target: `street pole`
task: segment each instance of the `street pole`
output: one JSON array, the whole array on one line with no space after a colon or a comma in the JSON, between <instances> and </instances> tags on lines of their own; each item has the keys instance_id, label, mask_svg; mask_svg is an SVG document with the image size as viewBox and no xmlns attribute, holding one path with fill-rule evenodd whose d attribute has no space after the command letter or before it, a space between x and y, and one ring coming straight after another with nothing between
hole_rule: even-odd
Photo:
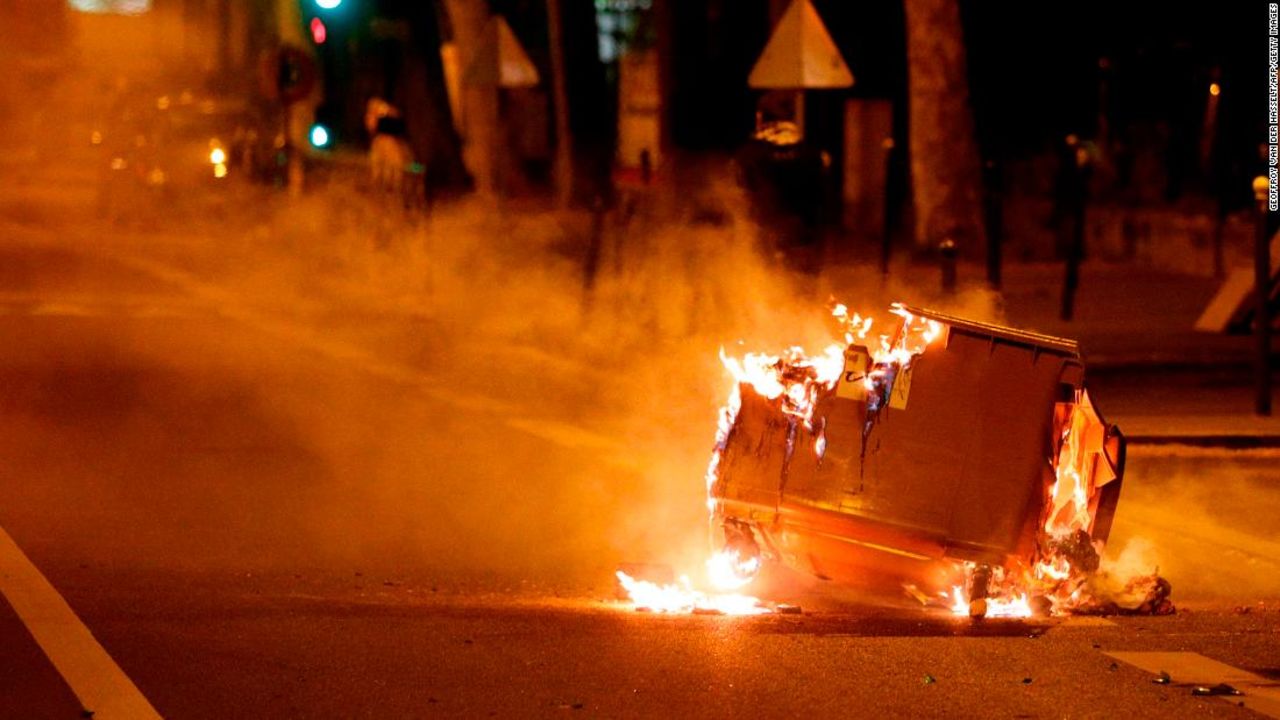
<instances>
[{"instance_id":1,"label":"street pole","mask_svg":"<svg viewBox=\"0 0 1280 720\"><path fill-rule=\"evenodd\" d=\"M1064 321L1072 321L1074 314L1075 297L1079 282L1079 271L1084 253L1085 218L1089 169L1089 157L1075 135L1069 135L1066 139L1062 161L1067 165L1061 172L1064 185L1058 189L1070 222L1070 235L1067 239L1064 280L1061 299L1060 318Z\"/></svg>"},{"instance_id":2,"label":"street pole","mask_svg":"<svg viewBox=\"0 0 1280 720\"><path fill-rule=\"evenodd\" d=\"M555 164L557 181L557 199L560 208L567 208L572 198L574 183L571 138L568 103L566 70L563 39L561 8L559 0L546 0L546 7L548 18L548 37L550 48L553 98L555 114L556 144Z\"/></svg>"},{"instance_id":3,"label":"street pole","mask_svg":"<svg viewBox=\"0 0 1280 720\"><path fill-rule=\"evenodd\" d=\"M802 141L805 136L805 88L796 88L794 98L794 120L796 124L799 137Z\"/></svg>"},{"instance_id":4,"label":"street pole","mask_svg":"<svg viewBox=\"0 0 1280 720\"><path fill-rule=\"evenodd\" d=\"M887 138L881 142L884 150L884 165L885 183L883 217L881 230L880 269L883 279L889 275L892 256L892 225L895 208L892 200L894 189L893 181L895 176L893 170L893 164L895 160L895 146L893 138Z\"/></svg>"},{"instance_id":5,"label":"street pole","mask_svg":"<svg viewBox=\"0 0 1280 720\"><path fill-rule=\"evenodd\" d=\"M299 103L289 103L284 106L285 130L283 149L287 158L286 185L289 196L295 198L301 197L304 187L304 167L302 153L294 139L299 109Z\"/></svg>"},{"instance_id":6,"label":"street pole","mask_svg":"<svg viewBox=\"0 0 1280 720\"><path fill-rule=\"evenodd\" d=\"M1270 331L1271 320L1269 310L1271 279L1270 239L1267 230L1268 182L1267 177L1259 176L1253 182L1256 204L1255 229L1255 280L1254 284L1255 378L1256 397L1255 410L1258 416L1271 416Z\"/></svg>"},{"instance_id":7,"label":"street pole","mask_svg":"<svg viewBox=\"0 0 1280 720\"><path fill-rule=\"evenodd\" d=\"M951 237L946 237L939 245L939 251L941 267L941 288L944 295L950 296L955 294L957 279L957 259L958 249L956 243Z\"/></svg>"},{"instance_id":8,"label":"street pole","mask_svg":"<svg viewBox=\"0 0 1280 720\"><path fill-rule=\"evenodd\" d=\"M993 159L988 159L984 164L986 179L985 187L986 191L985 206L987 230L987 280L990 288L999 291L1002 287L1002 242L1003 238L1002 185L1002 167Z\"/></svg>"},{"instance_id":9,"label":"street pole","mask_svg":"<svg viewBox=\"0 0 1280 720\"><path fill-rule=\"evenodd\" d=\"M1082 198L1071 210L1071 234L1068 240L1067 255L1065 263L1065 274L1061 302L1060 318L1064 321L1073 320L1075 295L1079 285L1079 268L1083 251L1084 205Z\"/></svg>"},{"instance_id":10,"label":"street pole","mask_svg":"<svg viewBox=\"0 0 1280 720\"><path fill-rule=\"evenodd\" d=\"M232 49L231 51L232 16L231 0L219 0L216 4L214 11L217 30L217 51L216 88L225 91L231 83Z\"/></svg>"}]
</instances>

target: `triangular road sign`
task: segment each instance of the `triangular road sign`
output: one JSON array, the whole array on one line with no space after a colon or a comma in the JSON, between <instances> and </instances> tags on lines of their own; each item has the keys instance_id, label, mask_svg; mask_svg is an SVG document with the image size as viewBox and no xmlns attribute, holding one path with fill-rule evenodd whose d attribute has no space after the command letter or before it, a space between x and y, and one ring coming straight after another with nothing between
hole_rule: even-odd
<instances>
[{"instance_id":1,"label":"triangular road sign","mask_svg":"<svg viewBox=\"0 0 1280 720\"><path fill-rule=\"evenodd\" d=\"M1255 285L1253 268L1232 270L1194 325L1196 331L1217 333L1226 332L1247 333L1254 322ZM1277 296L1280 291L1280 233L1272 236L1270 243L1271 265L1271 285L1269 297L1273 308L1277 305ZM1273 315L1273 323L1278 319Z\"/></svg>"},{"instance_id":2,"label":"triangular road sign","mask_svg":"<svg viewBox=\"0 0 1280 720\"><path fill-rule=\"evenodd\" d=\"M853 85L855 79L810 0L794 0L781 18L748 78L749 87L772 89L802 89L845 88Z\"/></svg>"},{"instance_id":3,"label":"triangular road sign","mask_svg":"<svg viewBox=\"0 0 1280 720\"><path fill-rule=\"evenodd\" d=\"M484 38L465 74L465 82L470 85L495 85L506 89L533 87L539 84L539 73L503 16L493 15L487 25Z\"/></svg>"}]
</instances>

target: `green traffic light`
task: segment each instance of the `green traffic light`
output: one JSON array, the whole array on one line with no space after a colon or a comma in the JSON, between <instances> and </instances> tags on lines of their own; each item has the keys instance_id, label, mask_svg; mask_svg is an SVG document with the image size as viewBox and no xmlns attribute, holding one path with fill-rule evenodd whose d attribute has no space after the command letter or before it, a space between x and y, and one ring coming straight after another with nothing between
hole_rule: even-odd
<instances>
[{"instance_id":1,"label":"green traffic light","mask_svg":"<svg viewBox=\"0 0 1280 720\"><path fill-rule=\"evenodd\" d=\"M317 148L326 148L330 143L331 138L328 130L324 125L317 123L312 126L309 133L309 138L312 145Z\"/></svg>"},{"instance_id":2,"label":"green traffic light","mask_svg":"<svg viewBox=\"0 0 1280 720\"><path fill-rule=\"evenodd\" d=\"M322 10L332 10L337 8L342 4L343 0L315 0L315 4Z\"/></svg>"}]
</instances>

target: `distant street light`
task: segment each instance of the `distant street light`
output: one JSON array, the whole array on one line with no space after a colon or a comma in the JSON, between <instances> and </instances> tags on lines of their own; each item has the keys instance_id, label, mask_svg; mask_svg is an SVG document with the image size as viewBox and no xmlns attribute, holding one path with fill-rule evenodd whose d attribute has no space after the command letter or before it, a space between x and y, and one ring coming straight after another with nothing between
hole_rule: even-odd
<instances>
[{"instance_id":1,"label":"distant street light","mask_svg":"<svg viewBox=\"0 0 1280 720\"><path fill-rule=\"evenodd\" d=\"M1255 199L1260 205L1264 205L1267 199L1267 195L1269 188L1269 179L1265 176L1260 175L1255 177L1252 183Z\"/></svg>"}]
</instances>

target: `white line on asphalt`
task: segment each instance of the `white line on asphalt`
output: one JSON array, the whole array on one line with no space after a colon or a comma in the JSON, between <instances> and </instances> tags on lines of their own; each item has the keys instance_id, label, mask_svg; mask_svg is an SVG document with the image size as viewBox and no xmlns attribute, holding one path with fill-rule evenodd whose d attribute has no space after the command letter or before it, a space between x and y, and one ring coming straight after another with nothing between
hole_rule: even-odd
<instances>
[{"instance_id":1,"label":"white line on asphalt","mask_svg":"<svg viewBox=\"0 0 1280 720\"><path fill-rule=\"evenodd\" d=\"M192 317L196 315L194 308L167 302L162 303L152 300L132 300L112 301L85 296L81 299L42 298L31 296L16 298L11 294L0 293L0 316L7 317L115 318L120 319L159 319Z\"/></svg>"},{"instance_id":2,"label":"white line on asphalt","mask_svg":"<svg viewBox=\"0 0 1280 720\"><path fill-rule=\"evenodd\" d=\"M0 527L0 591L26 626L36 641L87 710L100 720L145 720L161 717L134 684L97 641L58 592L31 562L4 529Z\"/></svg>"},{"instance_id":3,"label":"white line on asphalt","mask_svg":"<svg viewBox=\"0 0 1280 720\"><path fill-rule=\"evenodd\" d=\"M330 358L350 365L375 376L416 388L426 396L454 407L499 415L503 424L513 429L569 449L591 448L599 451L604 459L616 466L631 469L639 466L627 445L612 438L572 424L541 418L536 421L519 417L514 404L474 394L464 394L440 386L439 382L412 366L382 359L362 348L308 329L300 325L267 316L239 303L233 293L201 280L192 274L156 261L122 254L111 255L115 261L182 289L190 296L210 305L218 314Z\"/></svg>"},{"instance_id":4,"label":"white line on asphalt","mask_svg":"<svg viewBox=\"0 0 1280 720\"><path fill-rule=\"evenodd\" d=\"M1061 628L1093 628L1100 627L1117 626L1117 623L1107 618L1096 616L1068 616L1056 627Z\"/></svg>"},{"instance_id":5,"label":"white line on asphalt","mask_svg":"<svg viewBox=\"0 0 1280 720\"><path fill-rule=\"evenodd\" d=\"M1248 709L1275 718L1280 718L1280 684L1251 672L1242 670L1193 652L1106 652L1107 655L1156 675L1167 672L1172 684L1210 686L1227 684L1242 692L1241 696L1222 696L1226 700L1243 703Z\"/></svg>"},{"instance_id":6,"label":"white line on asphalt","mask_svg":"<svg viewBox=\"0 0 1280 720\"><path fill-rule=\"evenodd\" d=\"M81 305L72 303L66 303L50 302L37 305L29 309L28 314L37 316L93 317L96 313L92 310Z\"/></svg>"}]
</instances>

